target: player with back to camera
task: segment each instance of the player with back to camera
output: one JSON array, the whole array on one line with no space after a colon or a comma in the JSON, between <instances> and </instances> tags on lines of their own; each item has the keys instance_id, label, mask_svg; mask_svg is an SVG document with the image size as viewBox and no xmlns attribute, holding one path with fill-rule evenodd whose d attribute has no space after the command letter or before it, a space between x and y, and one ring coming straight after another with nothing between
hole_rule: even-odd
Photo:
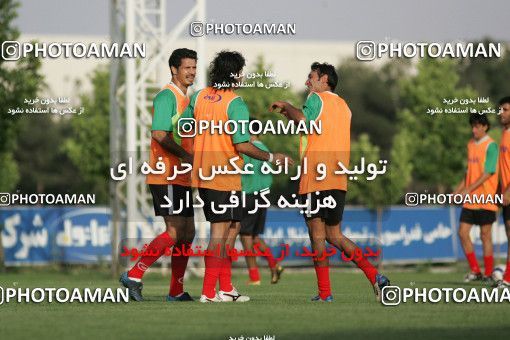
<instances>
[{"instance_id":1,"label":"player with back to camera","mask_svg":"<svg viewBox=\"0 0 510 340\"><path fill-rule=\"evenodd\" d=\"M255 252L256 247L263 253L271 272L271 284L276 284L280 279L283 269L278 263L273 256L270 248L261 236L264 232L267 212L267 208L256 206L256 200L260 199L255 194L266 190L270 190L272 183L272 173L264 174L262 172L263 161L253 158L243 154L243 158L245 166L251 163L253 174L242 174L242 187L243 191L246 195L246 204L241 222L240 236L243 247L246 251L250 251ZM249 277L248 285L260 285L260 274L258 269L256 257L252 256L246 256L245 259L248 269ZM251 143L263 151L270 152L266 145L260 140L258 135L252 133L250 139ZM251 119L250 122L256 121Z\"/></svg>"},{"instance_id":2,"label":"player with back to camera","mask_svg":"<svg viewBox=\"0 0 510 340\"><path fill-rule=\"evenodd\" d=\"M239 169L243 168L242 154L272 163L283 163L287 157L292 165L292 161L288 156L278 153L274 154L261 150L252 144L247 129L236 128L234 134L220 133L207 129L197 132L194 139L193 158L192 186L198 188L200 197L204 203L203 209L207 221L211 223L210 236L207 251L213 255L205 257L205 274L200 302L247 302L249 297L239 294L231 282L231 271L232 259L226 254L227 247L233 248L236 238L239 233L243 210L240 204L232 206L231 202L240 202L242 186L240 173L217 174L210 179L205 178L212 176L212 167L226 169L230 172L237 172L231 163L231 159ZM210 66L210 85L191 96L189 107L178 122L183 131L185 119L195 119L195 129L200 128L204 122L209 122L209 126L223 124L228 121L234 124L247 124L249 120L249 110L240 96L235 93L234 88L236 83L242 80L240 76L245 65L245 58L239 52L223 51L217 54ZM216 294L216 286L219 280L219 292ZM226 209L217 209L222 206Z\"/></svg>"},{"instance_id":3,"label":"player with back to camera","mask_svg":"<svg viewBox=\"0 0 510 340\"><path fill-rule=\"evenodd\" d=\"M338 168L339 161L348 168L350 155L350 138L351 112L345 101L334 92L338 82L338 76L333 66L326 63L315 62L311 66L305 85L310 93L301 111L287 102L279 101L272 104L270 110L278 111L289 119L296 122L305 121L308 125L311 121L322 122L322 130L320 134L301 135L300 154L302 160L307 159L307 174L300 175L299 192L302 203L308 202L308 206L305 212L305 218L314 253L325 254L325 240L345 253L350 257L359 247L342 233L341 226L347 188L347 179L346 174L337 175L333 172ZM316 273L319 294L311 300L329 302L333 301L329 275L329 263L327 258L314 258L314 265ZM381 299L382 288L390 284L389 280L376 269L365 257L353 261L364 273L374 289L377 301ZM337 202L335 208L320 207L316 213L310 213L318 208L318 201L330 196ZM318 180L319 174L316 167L321 163L326 166L327 174L323 180Z\"/></svg>"}]
</instances>

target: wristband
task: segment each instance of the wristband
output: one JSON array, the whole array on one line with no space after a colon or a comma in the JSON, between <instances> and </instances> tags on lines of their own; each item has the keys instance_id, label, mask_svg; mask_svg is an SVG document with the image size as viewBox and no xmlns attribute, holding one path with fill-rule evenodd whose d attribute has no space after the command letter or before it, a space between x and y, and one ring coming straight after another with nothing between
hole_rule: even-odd
<instances>
[{"instance_id":1,"label":"wristband","mask_svg":"<svg viewBox=\"0 0 510 340\"><path fill-rule=\"evenodd\" d=\"M274 157L272 153L269 153L269 157L268 161L269 163L273 163Z\"/></svg>"}]
</instances>

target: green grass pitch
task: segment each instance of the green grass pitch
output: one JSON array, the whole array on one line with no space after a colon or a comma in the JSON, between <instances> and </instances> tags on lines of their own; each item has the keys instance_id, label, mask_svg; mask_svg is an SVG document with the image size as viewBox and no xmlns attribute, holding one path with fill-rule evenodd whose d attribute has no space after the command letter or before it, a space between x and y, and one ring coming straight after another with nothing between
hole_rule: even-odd
<instances>
[{"instance_id":1,"label":"green grass pitch","mask_svg":"<svg viewBox=\"0 0 510 340\"><path fill-rule=\"evenodd\" d=\"M247 274L242 270L234 270L234 281L241 292L250 296L252 301L245 303L202 304L198 302L182 303L168 303L163 300L168 291L168 279L157 272L145 275L143 292L147 301L142 303L69 304L47 303L34 304L12 303L0 305L0 338L5 339L151 339L226 339L243 337L263 339L265 334L279 339L354 339L361 338L384 339L441 339L445 338L470 339L489 339L508 338L510 331L510 304L454 304L419 304L409 303L395 307L386 307L376 302L371 288L362 273L336 269L332 270L333 303L313 303L308 300L317 292L314 271L285 272L280 283L270 286L266 269L261 269L264 283L260 286L246 286ZM0 287L64 287L73 288L118 287L118 282L105 273L87 269L74 269L68 273L49 272L39 269L24 269L0 274ZM464 273L394 272L386 273L393 283L402 287L471 287L482 285L460 283ZM186 281L186 290L198 300L201 289L201 279L193 278Z\"/></svg>"}]
</instances>

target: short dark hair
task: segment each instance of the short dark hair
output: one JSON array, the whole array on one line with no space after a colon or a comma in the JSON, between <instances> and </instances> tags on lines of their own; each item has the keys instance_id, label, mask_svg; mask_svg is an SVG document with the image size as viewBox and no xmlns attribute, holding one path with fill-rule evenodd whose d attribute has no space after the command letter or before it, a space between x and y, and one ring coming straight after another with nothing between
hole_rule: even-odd
<instances>
[{"instance_id":1,"label":"short dark hair","mask_svg":"<svg viewBox=\"0 0 510 340\"><path fill-rule=\"evenodd\" d=\"M218 83L223 85L223 83L228 84L224 87L230 88L237 81L231 77L231 74L238 74L242 70L245 65L245 60L243 56L238 52L234 51L225 51L225 50L218 53L211 63L210 66L209 82L211 87Z\"/></svg>"},{"instance_id":2,"label":"short dark hair","mask_svg":"<svg viewBox=\"0 0 510 340\"><path fill-rule=\"evenodd\" d=\"M180 48L173 51L168 61L169 67L173 67L177 68L181 65L182 59L186 59L187 58L197 60L197 55L196 51L185 48Z\"/></svg>"},{"instance_id":3,"label":"short dark hair","mask_svg":"<svg viewBox=\"0 0 510 340\"><path fill-rule=\"evenodd\" d=\"M488 118L487 115L483 114L476 113L472 113L469 118L469 122L471 126L479 124L485 126L487 126L487 131L491 130L490 129L490 123Z\"/></svg>"},{"instance_id":4,"label":"short dark hair","mask_svg":"<svg viewBox=\"0 0 510 340\"><path fill-rule=\"evenodd\" d=\"M327 63L323 63L315 62L311 65L311 70L317 72L319 77L319 78L324 75L328 75L328 85L331 89L333 91L335 90L338 82L338 76L333 66Z\"/></svg>"},{"instance_id":5,"label":"short dark hair","mask_svg":"<svg viewBox=\"0 0 510 340\"><path fill-rule=\"evenodd\" d=\"M508 103L509 105L510 103L510 96L505 96L507 97L502 97L504 98L500 99L499 104L499 106L501 106Z\"/></svg>"}]
</instances>

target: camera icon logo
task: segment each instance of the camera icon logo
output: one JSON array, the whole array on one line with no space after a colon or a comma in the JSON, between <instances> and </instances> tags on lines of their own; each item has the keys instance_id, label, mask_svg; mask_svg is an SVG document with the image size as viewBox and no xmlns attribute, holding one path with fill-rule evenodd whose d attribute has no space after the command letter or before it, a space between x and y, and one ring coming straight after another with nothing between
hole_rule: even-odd
<instances>
[{"instance_id":1,"label":"camera icon logo","mask_svg":"<svg viewBox=\"0 0 510 340\"><path fill-rule=\"evenodd\" d=\"M405 198L405 204L408 206L417 206L418 204L418 193L406 193Z\"/></svg>"},{"instance_id":2,"label":"camera icon logo","mask_svg":"<svg viewBox=\"0 0 510 340\"><path fill-rule=\"evenodd\" d=\"M190 35L194 37L200 37L204 35L204 23L196 21L190 24Z\"/></svg>"},{"instance_id":3,"label":"camera icon logo","mask_svg":"<svg viewBox=\"0 0 510 340\"><path fill-rule=\"evenodd\" d=\"M3 60L10 61L15 61L21 58L21 46L20 42L16 41L4 41L1 46L1 55Z\"/></svg>"},{"instance_id":4,"label":"camera icon logo","mask_svg":"<svg viewBox=\"0 0 510 340\"><path fill-rule=\"evenodd\" d=\"M381 297L381 301L383 305L388 306L395 306L400 304L401 302L401 291L400 287L396 286L386 286L382 288Z\"/></svg>"},{"instance_id":5,"label":"camera icon logo","mask_svg":"<svg viewBox=\"0 0 510 340\"><path fill-rule=\"evenodd\" d=\"M9 193L0 193L0 206L9 206L11 202L11 198Z\"/></svg>"},{"instance_id":6,"label":"camera icon logo","mask_svg":"<svg viewBox=\"0 0 510 340\"><path fill-rule=\"evenodd\" d=\"M193 118L181 118L179 121L178 136L182 138L183 137L188 137L188 138L196 136L197 132L195 128L195 119Z\"/></svg>"},{"instance_id":7,"label":"camera icon logo","mask_svg":"<svg viewBox=\"0 0 510 340\"><path fill-rule=\"evenodd\" d=\"M371 61L375 59L376 55L376 46L374 42L372 41L358 41L356 45L356 58L361 61Z\"/></svg>"}]
</instances>

